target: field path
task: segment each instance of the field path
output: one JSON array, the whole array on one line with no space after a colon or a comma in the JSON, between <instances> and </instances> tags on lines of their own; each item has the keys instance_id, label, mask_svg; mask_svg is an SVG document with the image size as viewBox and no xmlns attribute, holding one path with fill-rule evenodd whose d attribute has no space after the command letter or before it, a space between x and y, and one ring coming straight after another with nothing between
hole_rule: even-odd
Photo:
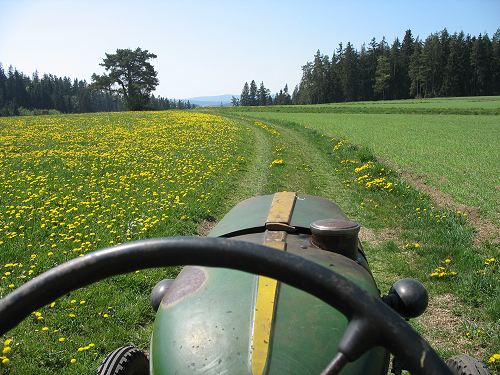
<instances>
[{"instance_id":1,"label":"field path","mask_svg":"<svg viewBox=\"0 0 500 375\"><path fill-rule=\"evenodd\" d=\"M247 155L247 157L250 161L246 172L239 182L239 193L235 198L234 204L235 204L244 198L260 194L264 192L264 188L268 181L268 172L266 168L261 167L269 164L271 160L272 143L270 138L263 129L253 126L249 123L244 123L253 131L253 151L251 155ZM241 123L242 120L237 120Z\"/></svg>"},{"instance_id":2,"label":"field path","mask_svg":"<svg viewBox=\"0 0 500 375\"><path fill-rule=\"evenodd\" d=\"M250 159L245 175L239 182L239 188L235 195L235 203L244 198L259 194L269 194L279 191L295 191L308 194L324 196L337 202L344 207L349 205L349 193L336 174L330 172L332 165L329 159L313 140L309 139L294 129L274 123L266 123L268 130L257 125L255 120L237 116L231 116L223 115L253 129L254 141L253 153L247 157ZM284 159L284 165L277 167L270 166L274 159Z\"/></svg>"}]
</instances>

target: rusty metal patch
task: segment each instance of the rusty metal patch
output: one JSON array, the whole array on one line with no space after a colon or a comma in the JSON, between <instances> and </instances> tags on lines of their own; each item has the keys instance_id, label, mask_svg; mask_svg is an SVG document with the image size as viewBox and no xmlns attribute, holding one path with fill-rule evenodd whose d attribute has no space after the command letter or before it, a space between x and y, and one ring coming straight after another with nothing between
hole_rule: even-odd
<instances>
[{"instance_id":1,"label":"rusty metal patch","mask_svg":"<svg viewBox=\"0 0 500 375\"><path fill-rule=\"evenodd\" d=\"M267 230L265 233L264 245L267 246L272 247L279 250L286 250L286 239L287 233L284 231L275 231Z\"/></svg>"},{"instance_id":2,"label":"rusty metal patch","mask_svg":"<svg viewBox=\"0 0 500 375\"><path fill-rule=\"evenodd\" d=\"M289 224L292 214L295 203L296 197L296 192L280 192L274 194L273 200L271 206L266 222L266 227L271 230L268 226L275 224Z\"/></svg>"},{"instance_id":3,"label":"rusty metal patch","mask_svg":"<svg viewBox=\"0 0 500 375\"><path fill-rule=\"evenodd\" d=\"M162 301L162 307L169 307L177 303L190 295L194 294L197 291L206 283L208 276L206 271L204 268L195 266L186 266L176 278L167 292Z\"/></svg>"}]
</instances>

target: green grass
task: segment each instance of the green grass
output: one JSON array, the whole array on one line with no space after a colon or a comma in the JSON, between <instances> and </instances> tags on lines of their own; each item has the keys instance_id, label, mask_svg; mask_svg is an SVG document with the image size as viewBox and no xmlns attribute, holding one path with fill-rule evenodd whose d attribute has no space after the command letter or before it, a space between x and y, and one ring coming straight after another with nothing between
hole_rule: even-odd
<instances>
[{"instance_id":1,"label":"green grass","mask_svg":"<svg viewBox=\"0 0 500 375\"><path fill-rule=\"evenodd\" d=\"M131 113L11 118L0 118L0 297L49 268L90 251L131 240L154 237L195 234L202 220L223 215L229 208L226 198L235 187L246 162L243 155L253 152L245 141L251 134L237 124L217 116L183 112ZM0 373L24 374L93 373L106 354L118 347L131 343L147 350L154 314L149 305L149 294L156 281L177 274L177 268L139 272L114 278L74 292L37 311L2 339L13 341L6 346L12 349L1 356L10 363L0 365Z\"/></svg>"},{"instance_id":2,"label":"green grass","mask_svg":"<svg viewBox=\"0 0 500 375\"><path fill-rule=\"evenodd\" d=\"M350 142L368 147L381 159L387 160L400 170L411 173L422 179L427 183L448 194L457 202L465 205L479 208L483 217L499 223L500 193L498 179L500 172L500 158L498 152L500 141L500 120L495 116L437 115L365 114L342 114L246 112L245 115L263 119L291 121L316 130L330 137L345 138Z\"/></svg>"},{"instance_id":3,"label":"green grass","mask_svg":"<svg viewBox=\"0 0 500 375\"><path fill-rule=\"evenodd\" d=\"M487 115L496 115L500 114L500 97L490 96L492 97L471 97L449 98L418 99L380 101L350 102L313 105L277 106L255 107L249 107L227 108L226 111L235 110L249 112L261 111L272 112L299 113L353 113L358 114L362 113L411 114L449 114L476 115L480 114Z\"/></svg>"}]
</instances>

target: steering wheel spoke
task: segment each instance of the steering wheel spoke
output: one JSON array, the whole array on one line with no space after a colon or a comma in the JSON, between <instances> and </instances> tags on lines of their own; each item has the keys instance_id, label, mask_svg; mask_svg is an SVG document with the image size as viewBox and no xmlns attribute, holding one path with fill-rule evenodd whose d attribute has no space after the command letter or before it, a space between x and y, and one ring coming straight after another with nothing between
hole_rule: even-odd
<instances>
[{"instance_id":1,"label":"steering wheel spoke","mask_svg":"<svg viewBox=\"0 0 500 375\"><path fill-rule=\"evenodd\" d=\"M340 372L343 368L349 361L346 355L345 356L342 352L338 352L333 359L328 365L322 372L321 375L335 375L340 373Z\"/></svg>"},{"instance_id":2,"label":"steering wheel spoke","mask_svg":"<svg viewBox=\"0 0 500 375\"><path fill-rule=\"evenodd\" d=\"M354 361L371 348L377 345L379 336L379 332L378 327L375 323L371 321L369 315L356 317L350 320L345 332L340 341L338 352L331 362L329 364L323 371L321 375L333 375L338 374L347 363Z\"/></svg>"}]
</instances>

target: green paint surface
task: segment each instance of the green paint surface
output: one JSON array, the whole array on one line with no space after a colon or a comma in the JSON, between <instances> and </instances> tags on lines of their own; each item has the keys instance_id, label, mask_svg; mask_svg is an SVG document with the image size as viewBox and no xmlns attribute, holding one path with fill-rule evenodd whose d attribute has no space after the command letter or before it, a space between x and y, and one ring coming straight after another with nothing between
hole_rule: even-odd
<instances>
[{"instance_id":1,"label":"green paint surface","mask_svg":"<svg viewBox=\"0 0 500 375\"><path fill-rule=\"evenodd\" d=\"M206 282L201 289L170 306L161 305L155 320L152 347L153 369L155 374L244 374L250 372L250 333L251 333L256 276L242 272L224 269L205 268L208 276Z\"/></svg>"},{"instance_id":2,"label":"green paint surface","mask_svg":"<svg viewBox=\"0 0 500 375\"><path fill-rule=\"evenodd\" d=\"M210 232L209 236L214 237L222 236L231 233L252 228L264 228L267 216L272 203L273 195L265 195L248 199L235 206ZM297 227L308 228L313 221L328 218L347 218L338 205L328 200L312 196L299 194L296 200L290 224Z\"/></svg>"}]
</instances>

